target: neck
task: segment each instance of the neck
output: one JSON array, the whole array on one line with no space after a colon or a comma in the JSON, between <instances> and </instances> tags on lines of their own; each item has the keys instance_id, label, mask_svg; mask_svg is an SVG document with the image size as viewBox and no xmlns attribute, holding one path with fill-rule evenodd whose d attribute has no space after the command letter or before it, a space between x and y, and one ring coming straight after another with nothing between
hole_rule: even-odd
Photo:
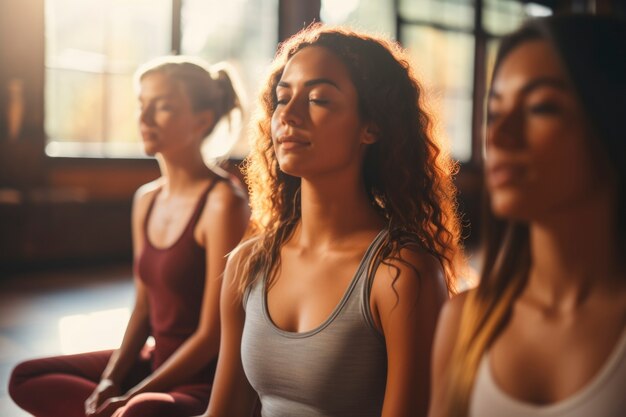
<instances>
[{"instance_id":1,"label":"neck","mask_svg":"<svg viewBox=\"0 0 626 417\"><path fill-rule=\"evenodd\" d=\"M302 179L301 188L301 222L297 238L300 245L308 247L329 248L338 244L352 233L368 230L381 230L385 222L372 206L369 200L360 176L353 178L329 177L324 179L313 181Z\"/></svg>"},{"instance_id":2,"label":"neck","mask_svg":"<svg viewBox=\"0 0 626 417\"><path fill-rule=\"evenodd\" d=\"M546 305L576 306L584 301L589 295L598 289L613 287L617 282L616 277L621 269L618 260L618 251L616 247L614 202L608 195L604 195L562 212L541 221L532 223L530 227L530 241L532 262L527 290L541 295Z\"/></svg>"},{"instance_id":3,"label":"neck","mask_svg":"<svg viewBox=\"0 0 626 417\"><path fill-rule=\"evenodd\" d=\"M165 179L164 191L167 193L176 193L183 192L197 184L198 180L206 179L211 172L205 163L199 150L192 152L188 152L183 155L165 155L159 154L157 157L162 175Z\"/></svg>"}]
</instances>

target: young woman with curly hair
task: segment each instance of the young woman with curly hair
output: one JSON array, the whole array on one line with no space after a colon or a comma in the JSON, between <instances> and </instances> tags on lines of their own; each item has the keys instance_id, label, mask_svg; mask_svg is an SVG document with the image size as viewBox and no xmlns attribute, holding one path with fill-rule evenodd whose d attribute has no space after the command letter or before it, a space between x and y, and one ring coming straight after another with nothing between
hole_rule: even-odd
<instances>
[{"instance_id":1,"label":"young woman with curly hair","mask_svg":"<svg viewBox=\"0 0 626 417\"><path fill-rule=\"evenodd\" d=\"M258 125L246 171L250 190L255 236L236 250L229 259L222 294L222 339L215 383L206 416L248 416L258 394L264 416L425 416L428 404L431 343L440 307L454 289L454 266L458 256L458 225L454 210L454 189L450 175L454 166L431 137L431 121L422 106L421 89L401 48L393 42L344 29L313 25L282 44L262 93Z\"/></svg>"}]
</instances>

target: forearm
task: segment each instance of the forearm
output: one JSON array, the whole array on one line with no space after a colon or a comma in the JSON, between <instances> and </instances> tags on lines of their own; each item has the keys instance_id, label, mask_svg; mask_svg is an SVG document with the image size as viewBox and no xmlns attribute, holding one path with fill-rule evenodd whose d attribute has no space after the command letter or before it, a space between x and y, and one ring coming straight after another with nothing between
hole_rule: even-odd
<instances>
[{"instance_id":1,"label":"forearm","mask_svg":"<svg viewBox=\"0 0 626 417\"><path fill-rule=\"evenodd\" d=\"M219 338L212 338L196 333L186 341L157 369L149 376L128 391L127 395L133 396L143 392L162 392L187 381L201 369L206 366L217 357L219 346Z\"/></svg>"},{"instance_id":2,"label":"forearm","mask_svg":"<svg viewBox=\"0 0 626 417\"><path fill-rule=\"evenodd\" d=\"M122 381L136 361L142 348L143 348L149 335L149 325L147 317L140 314L133 313L128 325L120 348L113 353L102 375L102 379L111 379L115 384L120 385Z\"/></svg>"}]
</instances>

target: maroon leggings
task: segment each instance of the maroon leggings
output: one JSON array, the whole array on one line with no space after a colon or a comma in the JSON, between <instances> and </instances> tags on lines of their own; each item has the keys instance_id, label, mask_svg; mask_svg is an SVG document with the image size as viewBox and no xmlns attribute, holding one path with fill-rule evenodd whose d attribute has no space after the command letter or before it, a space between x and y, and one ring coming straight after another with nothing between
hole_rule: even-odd
<instances>
[{"instance_id":1,"label":"maroon leggings","mask_svg":"<svg viewBox=\"0 0 626 417\"><path fill-rule=\"evenodd\" d=\"M84 402L96 387L113 351L103 351L30 360L17 365L12 373L9 384L9 394L16 404L36 417L85 417ZM180 386L166 393L143 393L132 398L123 409L119 417L181 417L202 414L207 408L211 387L209 383ZM122 386L123 391L135 385L151 373L150 359L143 355L130 371Z\"/></svg>"}]
</instances>

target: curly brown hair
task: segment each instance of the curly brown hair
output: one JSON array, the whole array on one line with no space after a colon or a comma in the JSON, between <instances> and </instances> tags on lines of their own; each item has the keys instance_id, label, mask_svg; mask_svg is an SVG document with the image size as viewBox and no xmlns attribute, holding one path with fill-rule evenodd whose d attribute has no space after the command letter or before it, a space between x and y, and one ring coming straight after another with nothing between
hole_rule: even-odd
<instances>
[{"instance_id":1,"label":"curly brown hair","mask_svg":"<svg viewBox=\"0 0 626 417\"><path fill-rule=\"evenodd\" d=\"M378 140L367 148L363 166L363 179L371 203L387 223L388 237L376 259L383 262L399 258L399 251L414 244L435 256L442 266L450 293L455 291L454 266L459 254L459 223L455 211L456 191L451 178L457 167L432 138L432 123L421 102L422 89L414 75L404 50L395 42L343 28L312 24L281 44L272 65L268 79L260 94L261 105L256 114L256 132L252 133L251 151L244 165L244 173L249 187L252 210L252 234L258 236L251 244L250 253L243 266L238 282L241 293L264 272L271 281L280 263L280 249L292 234L301 217L300 196L300 178L288 175L280 170L272 143L270 122L277 105L276 88L287 62L299 51L309 46L324 47L339 57L348 70L357 92L360 118L376 127Z\"/></svg>"}]
</instances>

